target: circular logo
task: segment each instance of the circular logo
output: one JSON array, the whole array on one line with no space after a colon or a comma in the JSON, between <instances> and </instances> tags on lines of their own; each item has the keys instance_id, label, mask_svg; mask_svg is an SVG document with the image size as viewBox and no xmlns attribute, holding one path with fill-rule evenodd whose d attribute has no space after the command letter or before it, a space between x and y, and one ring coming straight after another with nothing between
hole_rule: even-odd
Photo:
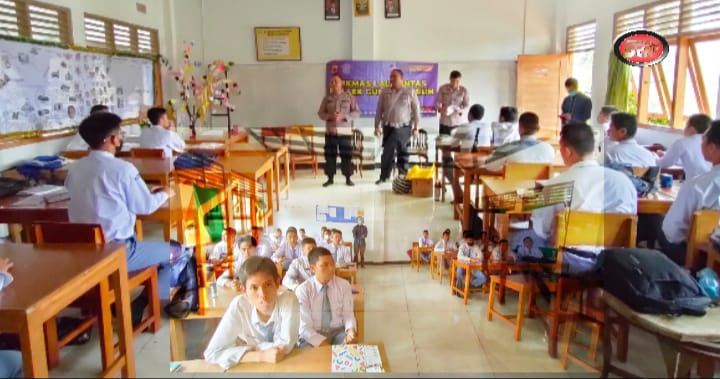
<instances>
[{"instance_id":1,"label":"circular logo","mask_svg":"<svg viewBox=\"0 0 720 379\"><path fill-rule=\"evenodd\" d=\"M624 63L633 66L641 67L654 65L665 59L669 52L669 45L666 39L657 33L647 30L635 30L623 34L617 38L614 44L614 51L616 56Z\"/></svg>"}]
</instances>

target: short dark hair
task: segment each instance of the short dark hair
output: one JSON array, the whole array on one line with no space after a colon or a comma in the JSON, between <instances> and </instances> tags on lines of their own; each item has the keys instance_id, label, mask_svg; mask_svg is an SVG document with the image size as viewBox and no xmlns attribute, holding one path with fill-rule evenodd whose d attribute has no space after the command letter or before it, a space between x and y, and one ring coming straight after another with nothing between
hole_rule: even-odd
<instances>
[{"instance_id":1,"label":"short dark hair","mask_svg":"<svg viewBox=\"0 0 720 379\"><path fill-rule=\"evenodd\" d=\"M616 112L611 115L611 121L612 125L614 125L616 129L625 129L627 133L627 136L631 138L634 137L637 132L637 120L635 116L629 113L623 112Z\"/></svg>"},{"instance_id":2,"label":"short dark hair","mask_svg":"<svg viewBox=\"0 0 720 379\"><path fill-rule=\"evenodd\" d=\"M238 279L244 287L249 277L257 273L265 273L271 276L276 283L280 278L276 264L270 259L266 257L256 256L251 256L246 259L240 267L237 274Z\"/></svg>"},{"instance_id":3,"label":"short dark hair","mask_svg":"<svg viewBox=\"0 0 720 379\"><path fill-rule=\"evenodd\" d=\"M338 229L333 229L332 228L331 233L335 234L333 233L336 233L342 236L342 231Z\"/></svg>"},{"instance_id":4,"label":"short dark hair","mask_svg":"<svg viewBox=\"0 0 720 379\"><path fill-rule=\"evenodd\" d=\"M317 245L317 244L314 238L308 237L307 237L303 239L301 243L303 247L310 244L315 245Z\"/></svg>"},{"instance_id":5,"label":"short dark hair","mask_svg":"<svg viewBox=\"0 0 720 379\"><path fill-rule=\"evenodd\" d=\"M519 122L519 127L525 130L535 132L539 131L539 119L538 115L532 112L526 112L520 115L518 122Z\"/></svg>"},{"instance_id":6,"label":"short dark hair","mask_svg":"<svg viewBox=\"0 0 720 379\"><path fill-rule=\"evenodd\" d=\"M480 104L473 104L469 109L469 114L476 120L481 120L484 116L485 111L484 107Z\"/></svg>"},{"instance_id":7,"label":"short dark hair","mask_svg":"<svg viewBox=\"0 0 720 379\"><path fill-rule=\"evenodd\" d=\"M518 112L517 108L510 106L503 106L500 110L500 115L499 115L504 121L505 122L512 122L510 123L517 121L518 116Z\"/></svg>"},{"instance_id":8,"label":"short dark hair","mask_svg":"<svg viewBox=\"0 0 720 379\"><path fill-rule=\"evenodd\" d=\"M258 245L257 240L253 237L250 235L243 235L237 240L237 244L238 246L243 243L249 243L253 247L257 247Z\"/></svg>"},{"instance_id":9,"label":"short dark hair","mask_svg":"<svg viewBox=\"0 0 720 379\"><path fill-rule=\"evenodd\" d=\"M504 243L508 243L510 242L506 239L502 239L498 242L501 244Z\"/></svg>"},{"instance_id":10,"label":"short dark hair","mask_svg":"<svg viewBox=\"0 0 720 379\"><path fill-rule=\"evenodd\" d=\"M613 113L618 111L618 110L615 106L611 105L606 105L602 107L601 108L600 113L603 114L607 115L611 115Z\"/></svg>"},{"instance_id":11,"label":"short dark hair","mask_svg":"<svg viewBox=\"0 0 720 379\"><path fill-rule=\"evenodd\" d=\"M98 104L97 105L93 105L90 110L90 114L101 113L110 111L109 110L109 109L106 105Z\"/></svg>"},{"instance_id":12,"label":"short dark hair","mask_svg":"<svg viewBox=\"0 0 720 379\"><path fill-rule=\"evenodd\" d=\"M448 235L448 237L451 233L450 229L445 229L442 234L444 237L444 235Z\"/></svg>"},{"instance_id":13,"label":"short dark hair","mask_svg":"<svg viewBox=\"0 0 720 379\"><path fill-rule=\"evenodd\" d=\"M711 124L707 131L705 133L705 137L708 143L712 144L720 148L720 120L714 120Z\"/></svg>"},{"instance_id":14,"label":"short dark hair","mask_svg":"<svg viewBox=\"0 0 720 379\"><path fill-rule=\"evenodd\" d=\"M573 77L566 79L565 83L564 81L564 86L567 88L573 87L577 88L578 86L578 82L576 78L571 78Z\"/></svg>"},{"instance_id":15,"label":"short dark hair","mask_svg":"<svg viewBox=\"0 0 720 379\"><path fill-rule=\"evenodd\" d=\"M301 228L297 231L300 231L304 232L307 231L303 228Z\"/></svg>"},{"instance_id":16,"label":"short dark hair","mask_svg":"<svg viewBox=\"0 0 720 379\"><path fill-rule=\"evenodd\" d=\"M288 227L288 229L286 231L286 235L292 233L296 234L297 236L298 232L296 228L291 226L292 227Z\"/></svg>"},{"instance_id":17,"label":"short dark hair","mask_svg":"<svg viewBox=\"0 0 720 379\"><path fill-rule=\"evenodd\" d=\"M400 76L404 78L404 74L402 70L398 68L395 68L391 70L391 73L394 72L398 73Z\"/></svg>"},{"instance_id":18,"label":"short dark hair","mask_svg":"<svg viewBox=\"0 0 720 379\"><path fill-rule=\"evenodd\" d=\"M450 79L457 79L462 77L462 75L460 71L454 70L450 72Z\"/></svg>"},{"instance_id":19,"label":"short dark hair","mask_svg":"<svg viewBox=\"0 0 720 379\"><path fill-rule=\"evenodd\" d=\"M593 152L595 147L594 134L591 127L584 123L572 121L562 127L560 135L560 139L577 153L584 156Z\"/></svg>"},{"instance_id":20,"label":"short dark hair","mask_svg":"<svg viewBox=\"0 0 720 379\"><path fill-rule=\"evenodd\" d=\"M526 236L523 240L524 243L526 240L530 240L532 243L533 239L529 236Z\"/></svg>"},{"instance_id":21,"label":"short dark hair","mask_svg":"<svg viewBox=\"0 0 720 379\"><path fill-rule=\"evenodd\" d=\"M152 107L154 108L150 108L147 112L147 117L152 125L157 125L161 118L167 113L165 109L166 108L158 107Z\"/></svg>"},{"instance_id":22,"label":"short dark hair","mask_svg":"<svg viewBox=\"0 0 720 379\"><path fill-rule=\"evenodd\" d=\"M328 228L326 226L322 226L321 228L321 232L323 230L327 230Z\"/></svg>"},{"instance_id":23,"label":"short dark hair","mask_svg":"<svg viewBox=\"0 0 720 379\"><path fill-rule=\"evenodd\" d=\"M324 256L328 256L332 257L332 253L327 249L323 247L316 247L310 252L308 256L308 260L311 265L315 265L320 258L320 257Z\"/></svg>"},{"instance_id":24,"label":"short dark hair","mask_svg":"<svg viewBox=\"0 0 720 379\"><path fill-rule=\"evenodd\" d=\"M122 119L118 116L112 113L96 113L90 115L82 121L79 127L79 133L85 142L89 145L91 149L96 149L100 148L106 139L114 133L120 130Z\"/></svg>"},{"instance_id":25,"label":"short dark hair","mask_svg":"<svg viewBox=\"0 0 720 379\"><path fill-rule=\"evenodd\" d=\"M429 231L427 230L423 230L423 233L429 233Z\"/></svg>"},{"instance_id":26,"label":"short dark hair","mask_svg":"<svg viewBox=\"0 0 720 379\"><path fill-rule=\"evenodd\" d=\"M253 231L262 230L265 228L261 226L252 226L251 229Z\"/></svg>"},{"instance_id":27,"label":"short dark hair","mask_svg":"<svg viewBox=\"0 0 720 379\"><path fill-rule=\"evenodd\" d=\"M473 232L469 230L465 230L464 232L463 230L463 239L472 238L474 238Z\"/></svg>"},{"instance_id":28,"label":"short dark hair","mask_svg":"<svg viewBox=\"0 0 720 379\"><path fill-rule=\"evenodd\" d=\"M708 116L704 114L695 114L690 116L688 120L688 125L693 127L697 133L702 134L706 132L710 126L712 119Z\"/></svg>"}]
</instances>

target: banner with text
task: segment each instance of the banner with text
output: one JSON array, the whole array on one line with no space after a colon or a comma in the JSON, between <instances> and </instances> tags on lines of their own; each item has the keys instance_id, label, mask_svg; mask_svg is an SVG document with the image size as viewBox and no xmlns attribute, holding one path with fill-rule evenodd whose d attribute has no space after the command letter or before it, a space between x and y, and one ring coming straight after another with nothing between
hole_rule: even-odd
<instances>
[{"instance_id":1,"label":"banner with text","mask_svg":"<svg viewBox=\"0 0 720 379\"><path fill-rule=\"evenodd\" d=\"M438 63L412 62L386 61L358 61L344 60L342 61L332 61L327 64L326 79L328 90L331 77L338 73L343 79L345 89L355 96L361 112L361 117L374 117L377 106L378 97L382 89L390 86L389 78L391 70L397 68L403 71L404 75L405 86L414 88L417 95L422 116L435 116L436 114L433 108L437 90L438 80Z\"/></svg>"}]
</instances>

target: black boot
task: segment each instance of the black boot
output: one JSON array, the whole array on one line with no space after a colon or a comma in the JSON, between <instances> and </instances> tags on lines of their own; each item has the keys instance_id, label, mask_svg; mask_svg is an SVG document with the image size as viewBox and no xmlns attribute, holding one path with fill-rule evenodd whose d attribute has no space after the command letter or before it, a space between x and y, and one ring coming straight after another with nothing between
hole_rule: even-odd
<instances>
[{"instance_id":1,"label":"black boot","mask_svg":"<svg viewBox=\"0 0 720 379\"><path fill-rule=\"evenodd\" d=\"M353 186L355 185L354 182L352 182L349 176L347 177L346 178L346 185L349 186Z\"/></svg>"},{"instance_id":2,"label":"black boot","mask_svg":"<svg viewBox=\"0 0 720 379\"><path fill-rule=\"evenodd\" d=\"M328 177L328 180L321 186L326 187L327 187L333 184L334 184L333 177Z\"/></svg>"}]
</instances>

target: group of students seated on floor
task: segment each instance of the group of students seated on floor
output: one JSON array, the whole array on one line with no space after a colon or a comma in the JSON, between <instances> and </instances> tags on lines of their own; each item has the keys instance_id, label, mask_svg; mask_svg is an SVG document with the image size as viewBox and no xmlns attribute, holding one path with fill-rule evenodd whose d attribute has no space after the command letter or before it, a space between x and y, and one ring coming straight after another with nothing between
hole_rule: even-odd
<instances>
[{"instance_id":1,"label":"group of students seated on floor","mask_svg":"<svg viewBox=\"0 0 720 379\"><path fill-rule=\"evenodd\" d=\"M243 293L233 299L222 318L204 353L205 360L226 369L245 362L267 362L274 363L280 361L296 347L318 347L326 345L357 343L358 327L354 313L353 292L351 285L347 280L335 276L336 260L327 248L316 246L313 239L306 237L303 241L303 256L294 261L282 282L275 263L271 258L249 255L239 267L235 280ZM245 236L240 239L242 244L252 244L255 237Z\"/></svg>"}]
</instances>

